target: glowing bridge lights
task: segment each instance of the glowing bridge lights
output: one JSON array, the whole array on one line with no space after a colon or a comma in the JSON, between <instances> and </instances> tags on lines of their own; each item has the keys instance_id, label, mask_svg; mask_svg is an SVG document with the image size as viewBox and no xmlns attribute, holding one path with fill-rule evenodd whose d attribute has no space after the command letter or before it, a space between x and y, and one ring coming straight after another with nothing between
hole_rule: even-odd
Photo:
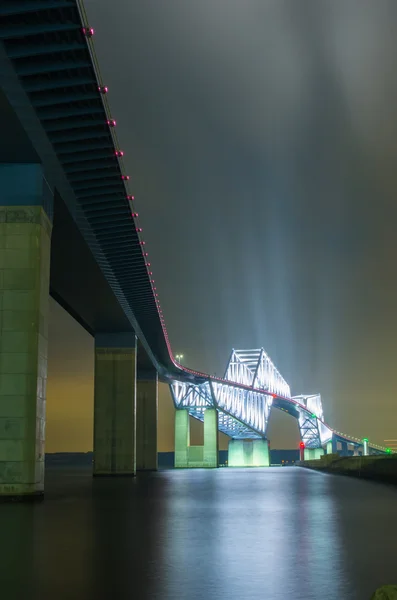
<instances>
[{"instance_id":1,"label":"glowing bridge lights","mask_svg":"<svg viewBox=\"0 0 397 600\"><path fill-rule=\"evenodd\" d=\"M140 241L140 243L139 241L140 245L145 245L145 241Z\"/></svg>"},{"instance_id":2,"label":"glowing bridge lights","mask_svg":"<svg viewBox=\"0 0 397 600\"><path fill-rule=\"evenodd\" d=\"M104 86L98 86L98 90L101 94L105 94L108 93L108 87Z\"/></svg>"},{"instance_id":3,"label":"glowing bridge lights","mask_svg":"<svg viewBox=\"0 0 397 600\"><path fill-rule=\"evenodd\" d=\"M192 416L202 421L205 407L216 407L219 413L220 425L219 429L234 439L254 439L266 437L270 413L273 406L279 409L287 408L282 403L291 403L287 406L294 406L294 415L298 418L302 444L307 448L319 448L333 436L330 430L316 415L322 414L321 395L302 396L299 401L291 397L289 385L283 378L263 348L250 350L233 350L223 378L203 376L200 383L174 381L171 385L172 394L176 408L187 408ZM200 375L198 372L189 370L191 374Z\"/></svg>"},{"instance_id":4,"label":"glowing bridge lights","mask_svg":"<svg viewBox=\"0 0 397 600\"><path fill-rule=\"evenodd\" d=\"M132 213L132 217L137 218L139 216L138 213Z\"/></svg>"},{"instance_id":5,"label":"glowing bridge lights","mask_svg":"<svg viewBox=\"0 0 397 600\"><path fill-rule=\"evenodd\" d=\"M127 200L130 201L134 201L135 197L134 199L134 196L130 195L127 195Z\"/></svg>"},{"instance_id":6,"label":"glowing bridge lights","mask_svg":"<svg viewBox=\"0 0 397 600\"><path fill-rule=\"evenodd\" d=\"M107 121L107 125L110 127L116 127L116 120L112 119L108 119Z\"/></svg>"},{"instance_id":7,"label":"glowing bridge lights","mask_svg":"<svg viewBox=\"0 0 397 600\"><path fill-rule=\"evenodd\" d=\"M147 257L148 255L147 251L146 253L145 251L143 254L144 257Z\"/></svg>"},{"instance_id":8,"label":"glowing bridge lights","mask_svg":"<svg viewBox=\"0 0 397 600\"><path fill-rule=\"evenodd\" d=\"M93 37L94 33L95 33L93 28L89 27L86 27L82 28L82 30L83 35L84 35L88 38L89 38Z\"/></svg>"},{"instance_id":9,"label":"glowing bridge lights","mask_svg":"<svg viewBox=\"0 0 397 600\"><path fill-rule=\"evenodd\" d=\"M141 228L136 228L136 231L139 233L143 231L143 229Z\"/></svg>"},{"instance_id":10,"label":"glowing bridge lights","mask_svg":"<svg viewBox=\"0 0 397 600\"><path fill-rule=\"evenodd\" d=\"M121 179L125 181L127 181L131 178L127 175L121 175Z\"/></svg>"},{"instance_id":11,"label":"glowing bridge lights","mask_svg":"<svg viewBox=\"0 0 397 600\"><path fill-rule=\"evenodd\" d=\"M115 156L118 157L122 157L124 154L125 153L121 150L116 150L115 152Z\"/></svg>"}]
</instances>

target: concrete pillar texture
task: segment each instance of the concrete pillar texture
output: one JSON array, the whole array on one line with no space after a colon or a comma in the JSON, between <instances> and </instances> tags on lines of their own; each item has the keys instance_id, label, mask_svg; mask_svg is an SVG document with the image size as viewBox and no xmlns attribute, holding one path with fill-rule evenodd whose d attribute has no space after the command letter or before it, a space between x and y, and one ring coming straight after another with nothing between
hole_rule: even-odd
<instances>
[{"instance_id":1,"label":"concrete pillar texture","mask_svg":"<svg viewBox=\"0 0 397 600\"><path fill-rule=\"evenodd\" d=\"M158 404L158 382L157 373L153 373L153 379L137 379L137 408L136 445L136 466L137 470L157 470L158 466L157 442Z\"/></svg>"},{"instance_id":2,"label":"concrete pillar texture","mask_svg":"<svg viewBox=\"0 0 397 600\"><path fill-rule=\"evenodd\" d=\"M136 420L136 338L134 333L127 332L118 334L97 334L95 340L94 410L94 475L134 475L136 470L135 436Z\"/></svg>"},{"instance_id":3,"label":"concrete pillar texture","mask_svg":"<svg viewBox=\"0 0 397 600\"><path fill-rule=\"evenodd\" d=\"M40 497L44 491L44 458L48 331L50 252L52 223L42 204L46 185L39 165L29 164L25 165L0 165L0 184L1 188L0 207L0 499L15 497L22 499Z\"/></svg>"},{"instance_id":4,"label":"concrete pillar texture","mask_svg":"<svg viewBox=\"0 0 397 600\"><path fill-rule=\"evenodd\" d=\"M190 446L190 436L189 413L187 409L177 409L175 415L175 468L195 468L199 467L212 468L218 467L218 415L216 409L207 408L204 414L204 446Z\"/></svg>"},{"instance_id":5,"label":"concrete pillar texture","mask_svg":"<svg viewBox=\"0 0 397 600\"><path fill-rule=\"evenodd\" d=\"M324 452L323 448L305 448L304 453L304 460L315 460L320 459L323 454L324 456Z\"/></svg>"},{"instance_id":6,"label":"concrete pillar texture","mask_svg":"<svg viewBox=\"0 0 397 600\"><path fill-rule=\"evenodd\" d=\"M246 440L239 440L233 439L229 441L228 450L228 467L268 467L270 464L270 458L268 442L266 439Z\"/></svg>"}]
</instances>

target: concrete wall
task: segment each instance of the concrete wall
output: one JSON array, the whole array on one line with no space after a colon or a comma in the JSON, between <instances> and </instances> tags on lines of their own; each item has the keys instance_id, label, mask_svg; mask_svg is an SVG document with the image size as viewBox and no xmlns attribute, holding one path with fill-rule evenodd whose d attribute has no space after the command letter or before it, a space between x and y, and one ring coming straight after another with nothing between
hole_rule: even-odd
<instances>
[{"instance_id":1,"label":"concrete wall","mask_svg":"<svg viewBox=\"0 0 397 600\"><path fill-rule=\"evenodd\" d=\"M232 439L229 443L228 456L228 467L242 467L269 466L270 462L269 449L267 440L257 439L259 440L236 440Z\"/></svg>"},{"instance_id":2,"label":"concrete wall","mask_svg":"<svg viewBox=\"0 0 397 600\"><path fill-rule=\"evenodd\" d=\"M387 482L390 483L397 483L397 456L394 455L349 457L341 457L337 454L324 455L320 460L312 460L301 463L302 466L316 470L321 470L330 473L348 475Z\"/></svg>"}]
</instances>

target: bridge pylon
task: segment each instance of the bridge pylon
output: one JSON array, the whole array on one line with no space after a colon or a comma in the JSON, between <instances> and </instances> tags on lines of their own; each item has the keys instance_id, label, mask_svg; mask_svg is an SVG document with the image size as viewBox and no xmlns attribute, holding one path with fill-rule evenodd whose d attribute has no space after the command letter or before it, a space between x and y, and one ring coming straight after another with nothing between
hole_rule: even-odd
<instances>
[{"instance_id":1,"label":"bridge pylon","mask_svg":"<svg viewBox=\"0 0 397 600\"><path fill-rule=\"evenodd\" d=\"M0 498L30 499L42 496L44 492L44 467L45 419L48 349L49 292L53 192L45 180L41 164L1 164L0 169L0 253L1 273L0 338L1 342L0 377Z\"/></svg>"},{"instance_id":2,"label":"bridge pylon","mask_svg":"<svg viewBox=\"0 0 397 600\"><path fill-rule=\"evenodd\" d=\"M228 446L228 467L266 467L270 466L270 457L269 444L267 439L254 439L248 440L230 439Z\"/></svg>"},{"instance_id":3,"label":"bridge pylon","mask_svg":"<svg viewBox=\"0 0 397 600\"><path fill-rule=\"evenodd\" d=\"M185 408L175 410L175 468L214 468L218 467L218 457L219 453L218 446L218 414L216 408L208 408L204 409L204 445L190 445L190 433L189 410Z\"/></svg>"}]
</instances>

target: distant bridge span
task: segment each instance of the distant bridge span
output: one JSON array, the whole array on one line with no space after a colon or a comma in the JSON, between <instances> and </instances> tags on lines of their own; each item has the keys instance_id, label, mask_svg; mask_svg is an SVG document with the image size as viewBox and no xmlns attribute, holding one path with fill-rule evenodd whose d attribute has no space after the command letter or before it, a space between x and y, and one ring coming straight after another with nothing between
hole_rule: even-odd
<instances>
[{"instance_id":1,"label":"distant bridge span","mask_svg":"<svg viewBox=\"0 0 397 600\"><path fill-rule=\"evenodd\" d=\"M322 403L320 394L304 395L292 397L288 385L263 349L255 350L233 350L227 366L224 379L192 371L203 381L194 383L185 380L175 381L170 386L176 408L188 408L190 414L203 421L206 408L213 407L219 410L219 429L227 435L235 439L260 439L266 437L271 408L276 408L282 410L295 417L298 421L302 441L307 449L323 448L331 442L333 450L337 450L337 444L350 444L354 451L364 450L365 444L363 440L333 430L324 420ZM386 451L382 446L370 445L367 450L373 453ZM181 370L191 371L181 366Z\"/></svg>"}]
</instances>

